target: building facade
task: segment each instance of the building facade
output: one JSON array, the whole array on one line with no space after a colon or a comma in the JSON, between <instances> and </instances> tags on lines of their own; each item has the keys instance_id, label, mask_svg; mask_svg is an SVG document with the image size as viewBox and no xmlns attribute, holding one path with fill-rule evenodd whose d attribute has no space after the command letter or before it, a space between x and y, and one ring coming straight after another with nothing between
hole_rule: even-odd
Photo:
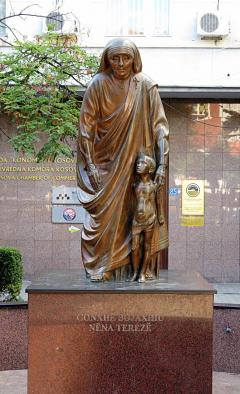
<instances>
[{"instance_id":1,"label":"building facade","mask_svg":"<svg viewBox=\"0 0 240 394\"><path fill-rule=\"evenodd\" d=\"M19 15L6 20L13 32L4 25L0 26L0 34L2 38L1 51L10 50L5 41L14 39L13 31L29 39L46 31L48 22L46 16L53 12L63 15L54 29L60 32L75 32L79 37L79 43L93 53L100 53L108 40L118 36L130 37L140 49L143 62L143 71L158 83L159 89L170 126L169 193L169 226L170 242L168 268L173 269L197 270L210 280L220 282L239 282L239 257L240 135L240 31L238 19L240 4L237 0L192 1L188 0L103 0L42 1L32 6L30 1L0 1L0 15L27 14L42 16ZM34 163L27 163L12 150L4 133L0 133L0 176L1 194L0 201L2 212L7 212L0 219L1 234L0 244L16 246L23 252L25 266L25 273L27 277L43 269L79 267L80 263L80 232L70 233L68 224L53 224L51 220L51 186L75 186L74 162L59 161L52 170L53 177L49 179L11 179L5 177L23 173L22 167L30 168L31 175L48 174L47 165L38 171ZM204 181L204 216L199 220L187 221L182 212L182 185L185 180L193 183L199 180ZM10 135L15 132L9 123L2 119L1 127Z\"/></svg>"}]
</instances>

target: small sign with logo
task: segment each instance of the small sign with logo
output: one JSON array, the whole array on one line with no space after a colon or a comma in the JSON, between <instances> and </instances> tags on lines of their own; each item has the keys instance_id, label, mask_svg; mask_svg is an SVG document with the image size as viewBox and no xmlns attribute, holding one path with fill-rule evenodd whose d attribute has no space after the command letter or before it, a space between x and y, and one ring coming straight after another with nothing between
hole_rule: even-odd
<instances>
[{"instance_id":1,"label":"small sign with logo","mask_svg":"<svg viewBox=\"0 0 240 394\"><path fill-rule=\"evenodd\" d=\"M182 183L182 215L193 216L203 216L204 214L204 180L184 180Z\"/></svg>"},{"instance_id":2,"label":"small sign with logo","mask_svg":"<svg viewBox=\"0 0 240 394\"><path fill-rule=\"evenodd\" d=\"M73 221L76 217L76 210L72 208L65 208L63 212L63 216L66 221Z\"/></svg>"},{"instance_id":3,"label":"small sign with logo","mask_svg":"<svg viewBox=\"0 0 240 394\"><path fill-rule=\"evenodd\" d=\"M85 221L85 217L86 213L85 209L81 206L77 205L70 206L62 205L53 205L52 208L52 223L67 223L71 224L76 223L84 223Z\"/></svg>"}]
</instances>

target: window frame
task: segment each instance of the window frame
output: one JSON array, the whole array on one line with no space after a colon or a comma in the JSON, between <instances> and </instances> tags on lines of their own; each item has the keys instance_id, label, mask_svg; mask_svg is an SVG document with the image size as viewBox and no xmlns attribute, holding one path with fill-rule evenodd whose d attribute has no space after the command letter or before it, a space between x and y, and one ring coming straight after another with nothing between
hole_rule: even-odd
<instances>
[{"instance_id":1,"label":"window frame","mask_svg":"<svg viewBox=\"0 0 240 394\"><path fill-rule=\"evenodd\" d=\"M3 4L3 12L2 16L0 13L0 20L4 15L6 18L7 12L7 0L0 0L0 6L2 7ZM7 35L6 30L6 26L1 26L1 23L0 25L0 37L5 37ZM5 7L5 11L4 9Z\"/></svg>"},{"instance_id":2,"label":"window frame","mask_svg":"<svg viewBox=\"0 0 240 394\"><path fill-rule=\"evenodd\" d=\"M146 23L146 19L144 19L144 15L145 15L147 11L147 7L150 3L150 1L148 0L143 0L143 30L144 30L143 34L126 34L127 32L125 29L124 34L113 34L113 30L112 33L109 28L109 21L108 23L109 18L106 17L110 15L110 14L108 10L108 2L111 1L113 2L115 0L105 0L105 7L106 13L105 11L106 18L105 22L106 27L104 36L107 37L131 37L144 38L151 37L155 38L160 37L169 37L170 35L170 14L171 0L160 0L166 2L166 6L167 12L166 11L167 27L167 31L165 34L164 32L160 33L154 33L154 30L156 30L156 26L152 27L152 23L151 22L154 15L154 2L157 0L151 0L150 21L149 19ZM122 6L128 2L130 0L121 0Z\"/></svg>"}]
</instances>

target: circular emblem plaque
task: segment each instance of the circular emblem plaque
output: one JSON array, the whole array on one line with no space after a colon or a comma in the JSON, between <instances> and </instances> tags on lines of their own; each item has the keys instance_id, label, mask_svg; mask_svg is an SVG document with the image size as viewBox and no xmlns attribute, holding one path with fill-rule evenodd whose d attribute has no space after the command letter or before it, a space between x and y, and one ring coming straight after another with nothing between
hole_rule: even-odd
<instances>
[{"instance_id":1,"label":"circular emblem plaque","mask_svg":"<svg viewBox=\"0 0 240 394\"><path fill-rule=\"evenodd\" d=\"M200 193L200 189L199 185L196 184L196 183L192 183L188 185L186 189L186 193L191 197L195 197Z\"/></svg>"},{"instance_id":2,"label":"circular emblem plaque","mask_svg":"<svg viewBox=\"0 0 240 394\"><path fill-rule=\"evenodd\" d=\"M66 208L65 210L64 208L63 215L64 219L67 221L71 221L75 219L76 215L76 211L74 209L70 208Z\"/></svg>"}]
</instances>

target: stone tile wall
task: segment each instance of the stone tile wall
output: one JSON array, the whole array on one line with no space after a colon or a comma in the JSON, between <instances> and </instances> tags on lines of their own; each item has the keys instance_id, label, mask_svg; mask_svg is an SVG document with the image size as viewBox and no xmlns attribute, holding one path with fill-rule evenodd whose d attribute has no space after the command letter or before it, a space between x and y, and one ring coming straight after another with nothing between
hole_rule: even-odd
<instances>
[{"instance_id":1,"label":"stone tile wall","mask_svg":"<svg viewBox=\"0 0 240 394\"><path fill-rule=\"evenodd\" d=\"M170 127L169 187L176 187L181 188L182 180L187 179L205 179L205 224L201 227L181 227L181 194L169 197L169 231L170 235L169 264L169 269L194 269L200 272L207 278L213 281L226 282L239 282L239 207L240 185L240 104L232 103L191 103L171 100L165 102L165 108Z\"/></svg>"},{"instance_id":2,"label":"stone tile wall","mask_svg":"<svg viewBox=\"0 0 240 394\"><path fill-rule=\"evenodd\" d=\"M69 224L52 224L51 219L51 192L52 186L59 186L63 184L66 186L76 186L76 181L62 180L57 180L56 176L75 176L75 173L68 173L69 167L75 167L75 163L69 164L53 164L45 163L41 165L54 167L54 171L50 173L55 176L55 180L7 180L1 179L1 176L39 175L50 174L46 172L5 172L1 167L26 166L36 166L36 163L25 164L12 162L22 156L13 151L6 136L0 131L0 213L0 245L17 247L21 251L24 261L24 272L26 278L31 278L36 272L48 269L75 268L82 266L80 256L80 232L72 233L68 231ZM0 119L0 125L9 137L14 133L14 128L4 119ZM65 167L63 171L58 172L57 168ZM10 160L6 164L4 161L6 158Z\"/></svg>"},{"instance_id":3,"label":"stone tile wall","mask_svg":"<svg viewBox=\"0 0 240 394\"><path fill-rule=\"evenodd\" d=\"M205 223L203 227L181 227L181 194L169 197L169 233L170 237L169 260L169 268L195 270L199 271L206 277L214 281L239 282L239 232L240 156L240 104L232 103L204 103L163 100L170 126L170 146L169 187L181 187L182 179L205 179ZM2 175L18 175L13 172L6 173L0 170L0 245L15 246L21 250L24 260L25 277L30 278L34 273L45 269L74 268L81 266L80 257L80 232L72 234L68 232L68 224L51 224L51 186L75 186L76 181L62 180L27 181L23 180L1 180ZM14 128L4 119L0 119L0 125L5 133L0 132L0 167L17 165L13 163L1 163L2 158L16 158L20 157L12 149L6 134L10 136L15 133ZM74 175L64 170L58 174L65 176ZM34 175L34 172L26 174Z\"/></svg>"}]
</instances>

